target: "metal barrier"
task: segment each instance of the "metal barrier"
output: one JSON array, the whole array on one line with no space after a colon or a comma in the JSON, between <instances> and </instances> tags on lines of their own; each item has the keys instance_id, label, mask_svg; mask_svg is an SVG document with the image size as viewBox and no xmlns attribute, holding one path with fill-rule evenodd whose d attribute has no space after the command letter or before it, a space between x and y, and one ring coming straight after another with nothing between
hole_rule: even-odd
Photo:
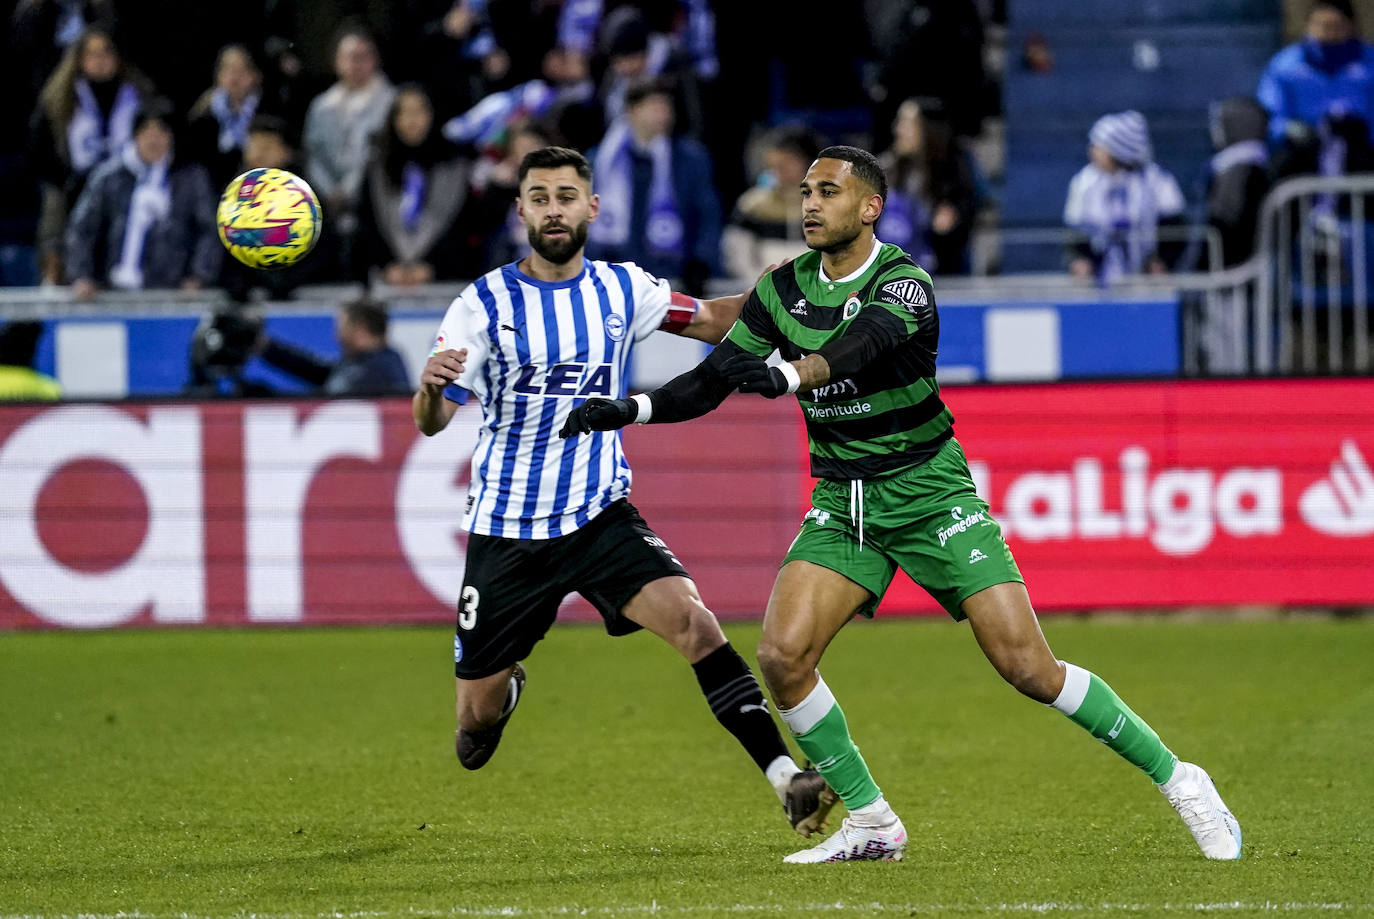
<instances>
[{"instance_id":1,"label":"metal barrier","mask_svg":"<svg viewBox=\"0 0 1374 919\"><path fill-rule=\"evenodd\" d=\"M1367 374L1374 370L1370 337L1370 259L1374 246L1365 197L1374 193L1374 174L1334 177L1307 176L1290 179L1273 188L1261 206L1256 254L1247 262L1223 272L1173 277L1183 300L1184 371L1192 375L1280 374L1326 375Z\"/></svg>"},{"instance_id":2,"label":"metal barrier","mask_svg":"<svg viewBox=\"0 0 1374 919\"><path fill-rule=\"evenodd\" d=\"M981 245L996 249L997 253L987 258L993 264L1004 260L1009 250L1022 250L1020 257L1010 259L1014 263L1028 262L1049 271L1066 269L1065 256L1071 243L1084 238L1083 232L1066 227L1026 227L979 230L976 235L992 237L992 241L974 242L975 248ZM1183 261L1190 265L1198 264L1209 273L1220 270L1222 263L1222 245L1220 233L1216 228L1204 224L1160 226L1145 234L1158 243L1178 244L1183 251ZM1026 259L1025 251L1038 254Z\"/></svg>"}]
</instances>

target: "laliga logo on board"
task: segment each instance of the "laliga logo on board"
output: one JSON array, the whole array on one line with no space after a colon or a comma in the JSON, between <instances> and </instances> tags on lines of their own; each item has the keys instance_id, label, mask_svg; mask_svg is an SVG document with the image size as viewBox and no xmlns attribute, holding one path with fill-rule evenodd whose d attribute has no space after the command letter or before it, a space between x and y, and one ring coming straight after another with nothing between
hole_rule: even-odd
<instances>
[{"instance_id":1,"label":"laliga logo on board","mask_svg":"<svg viewBox=\"0 0 1374 919\"><path fill-rule=\"evenodd\" d=\"M1119 510L1109 509L1104 493L1104 472L1101 462L1093 457L1077 458L1069 472L1027 472L1011 480L995 513L1006 533L1027 541L1095 539L1147 538L1162 553L1175 556L1195 555L1211 543L1218 527L1235 537L1276 535L1283 529L1281 469L1236 467L1217 474L1212 469L1165 467L1151 472L1149 452L1134 444L1120 452L1118 466L1120 483ZM970 463L978 493L987 499L993 479L986 463Z\"/></svg>"},{"instance_id":2,"label":"laliga logo on board","mask_svg":"<svg viewBox=\"0 0 1374 919\"><path fill-rule=\"evenodd\" d=\"M1277 467L1235 467L1219 471L1207 468L1164 467L1152 470L1150 454L1135 444L1121 451L1118 461L1119 493L1114 510L1108 506L1103 465L1096 457L1077 457L1069 472L1028 472L1012 478L994 512L1006 534L1031 542L1078 539L1105 540L1146 537L1162 554L1189 557L1210 546L1219 529L1234 537L1276 536L1283 531L1283 471ZM1333 537L1356 538L1374 535L1374 476L1354 440L1346 439L1328 477L1309 485L1298 502L1301 520L1317 532ZM971 461L970 468L978 493L989 501L994 481L988 463Z\"/></svg>"}]
</instances>

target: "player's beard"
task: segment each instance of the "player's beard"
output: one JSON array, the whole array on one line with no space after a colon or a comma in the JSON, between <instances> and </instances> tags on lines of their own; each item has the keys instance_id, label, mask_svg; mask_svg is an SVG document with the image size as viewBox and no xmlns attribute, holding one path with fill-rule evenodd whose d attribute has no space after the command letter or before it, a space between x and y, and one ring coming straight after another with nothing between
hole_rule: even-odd
<instances>
[{"instance_id":1,"label":"player's beard","mask_svg":"<svg viewBox=\"0 0 1374 919\"><path fill-rule=\"evenodd\" d=\"M815 234L805 240L809 248L827 254L833 254L842 251L852 245L861 233L863 225L861 220L856 217L852 224L844 225L826 224L822 226L823 235L818 238Z\"/></svg>"},{"instance_id":2,"label":"player's beard","mask_svg":"<svg viewBox=\"0 0 1374 919\"><path fill-rule=\"evenodd\" d=\"M527 228L527 236L532 249L548 262L558 265L564 265L582 250L587 240L589 221L585 220L572 227L559 225L536 228ZM568 234L560 238L549 238L544 235L544 230L554 228L565 229Z\"/></svg>"}]
</instances>

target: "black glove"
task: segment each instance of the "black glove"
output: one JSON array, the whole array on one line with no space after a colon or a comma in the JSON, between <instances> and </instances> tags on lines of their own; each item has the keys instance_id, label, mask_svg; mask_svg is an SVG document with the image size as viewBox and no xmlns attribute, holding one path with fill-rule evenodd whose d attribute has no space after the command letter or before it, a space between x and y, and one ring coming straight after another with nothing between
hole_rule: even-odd
<instances>
[{"instance_id":1,"label":"black glove","mask_svg":"<svg viewBox=\"0 0 1374 919\"><path fill-rule=\"evenodd\" d=\"M572 411L559 432L559 437L565 439L575 435L621 428L633 422L638 414L639 406L634 400L627 399L610 400L601 398L591 398Z\"/></svg>"},{"instance_id":2,"label":"black glove","mask_svg":"<svg viewBox=\"0 0 1374 919\"><path fill-rule=\"evenodd\" d=\"M788 393L788 383L781 370L767 364L765 359L749 352L743 352L727 358L720 366L720 371L733 388L737 388L740 392L761 394L768 398L775 398Z\"/></svg>"}]
</instances>

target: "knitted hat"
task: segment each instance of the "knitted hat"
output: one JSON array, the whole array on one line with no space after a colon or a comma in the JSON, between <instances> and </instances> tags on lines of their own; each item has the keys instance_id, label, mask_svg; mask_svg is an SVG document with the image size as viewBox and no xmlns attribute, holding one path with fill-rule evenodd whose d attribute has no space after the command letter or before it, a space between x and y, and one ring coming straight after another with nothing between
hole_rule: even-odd
<instances>
[{"instance_id":1,"label":"knitted hat","mask_svg":"<svg viewBox=\"0 0 1374 919\"><path fill-rule=\"evenodd\" d=\"M1090 143L1103 149L1116 160L1124 165L1132 167L1143 165L1152 158L1147 124L1143 115L1133 109L1123 112L1104 115L1095 122L1089 133Z\"/></svg>"}]
</instances>

